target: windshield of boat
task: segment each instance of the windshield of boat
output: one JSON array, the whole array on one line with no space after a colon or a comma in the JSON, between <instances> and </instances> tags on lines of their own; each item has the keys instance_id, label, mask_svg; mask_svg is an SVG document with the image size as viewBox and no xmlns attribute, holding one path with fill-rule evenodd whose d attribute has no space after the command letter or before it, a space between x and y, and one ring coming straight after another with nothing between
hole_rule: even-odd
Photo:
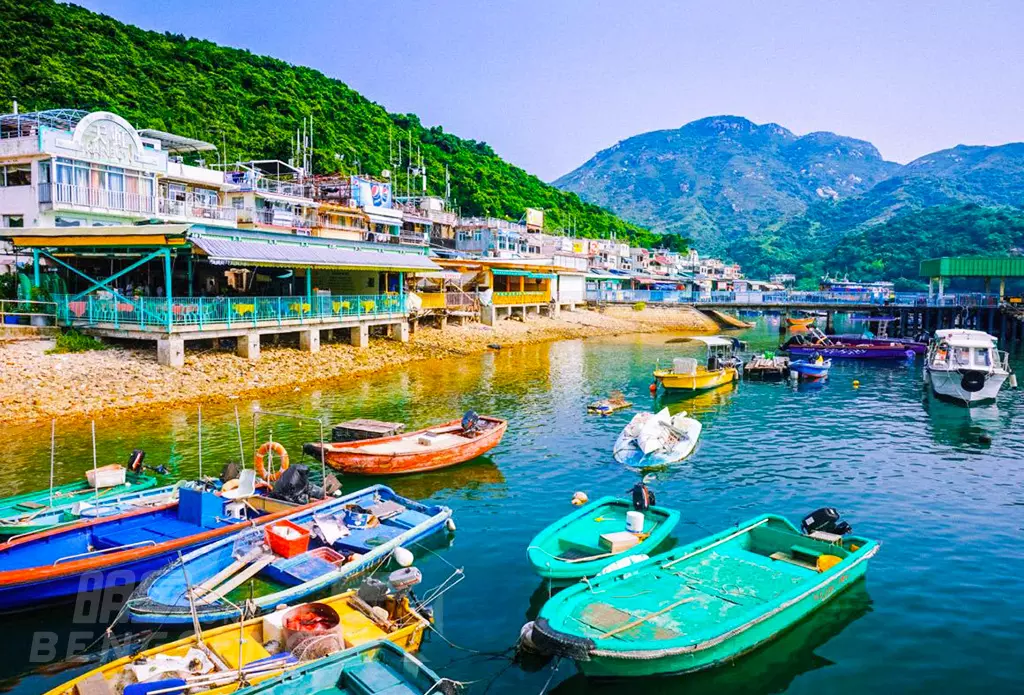
<instances>
[{"instance_id":1,"label":"windshield of boat","mask_svg":"<svg viewBox=\"0 0 1024 695\"><path fill-rule=\"evenodd\" d=\"M989 348L974 348L974 366L987 367L991 366L992 361L991 358L991 352Z\"/></svg>"}]
</instances>

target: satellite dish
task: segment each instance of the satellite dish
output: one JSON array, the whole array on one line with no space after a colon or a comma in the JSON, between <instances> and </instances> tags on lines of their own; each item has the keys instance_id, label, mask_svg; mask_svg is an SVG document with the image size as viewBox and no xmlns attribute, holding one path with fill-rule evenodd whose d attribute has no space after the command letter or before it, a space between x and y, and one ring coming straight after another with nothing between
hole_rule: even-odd
<instances>
[{"instance_id":1,"label":"satellite dish","mask_svg":"<svg viewBox=\"0 0 1024 695\"><path fill-rule=\"evenodd\" d=\"M391 176L391 172L389 169L385 169L381 171L381 176L384 178L390 178Z\"/></svg>"}]
</instances>

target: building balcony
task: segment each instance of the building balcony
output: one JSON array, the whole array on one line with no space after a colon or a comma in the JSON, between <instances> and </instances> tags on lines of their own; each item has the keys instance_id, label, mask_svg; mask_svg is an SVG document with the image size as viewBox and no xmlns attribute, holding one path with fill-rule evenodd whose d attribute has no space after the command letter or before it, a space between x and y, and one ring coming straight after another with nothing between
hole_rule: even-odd
<instances>
[{"instance_id":1,"label":"building balcony","mask_svg":"<svg viewBox=\"0 0 1024 695\"><path fill-rule=\"evenodd\" d=\"M206 202L191 195L186 195L185 199L172 199L162 198L158 199L159 214L163 217L188 221L198 221L210 223L221 223L233 226L237 222L238 210L229 207L219 206L210 206Z\"/></svg>"},{"instance_id":2,"label":"building balcony","mask_svg":"<svg viewBox=\"0 0 1024 695\"><path fill-rule=\"evenodd\" d=\"M309 219L291 212L275 209L261 209L244 208L236 210L239 225L250 225L260 227L267 227L279 230L283 229L292 230L298 233L311 234L313 223Z\"/></svg>"},{"instance_id":3,"label":"building balcony","mask_svg":"<svg viewBox=\"0 0 1024 695\"><path fill-rule=\"evenodd\" d=\"M157 217L177 221L217 223L235 225L237 210L220 206L209 206L205 202L190 196L180 200L165 199L152 195L58 183L41 183L38 187L40 205L55 210L78 210L119 215L135 218Z\"/></svg>"},{"instance_id":4,"label":"building balcony","mask_svg":"<svg viewBox=\"0 0 1024 695\"><path fill-rule=\"evenodd\" d=\"M544 291L499 292L493 292L493 303L500 306L546 304L550 302L551 298L551 294L549 290Z\"/></svg>"}]
</instances>

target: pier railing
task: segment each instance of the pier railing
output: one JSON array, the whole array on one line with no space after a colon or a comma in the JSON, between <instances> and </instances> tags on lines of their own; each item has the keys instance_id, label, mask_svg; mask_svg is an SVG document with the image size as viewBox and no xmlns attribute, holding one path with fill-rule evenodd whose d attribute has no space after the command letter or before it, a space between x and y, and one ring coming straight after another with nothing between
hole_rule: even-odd
<instances>
[{"instance_id":1,"label":"pier railing","mask_svg":"<svg viewBox=\"0 0 1024 695\"><path fill-rule=\"evenodd\" d=\"M551 298L549 291L524 291L522 292L493 292L493 303L496 305L520 305L545 304L549 302Z\"/></svg>"},{"instance_id":2,"label":"pier railing","mask_svg":"<svg viewBox=\"0 0 1024 695\"><path fill-rule=\"evenodd\" d=\"M183 330L218 330L248 327L261 327L311 323L327 323L338 320L400 314L406 314L406 298L403 294L307 296L216 297L174 297L170 298L146 297L126 299L115 297L103 298L94 294L79 298L62 295L54 297L58 323L74 326L102 326L116 329L152 331Z\"/></svg>"},{"instance_id":3,"label":"pier railing","mask_svg":"<svg viewBox=\"0 0 1024 695\"><path fill-rule=\"evenodd\" d=\"M919 293L870 294L786 291L782 292L695 292L679 290L639 290L587 289L587 301L615 303L683 304L702 305L732 305L750 307L781 308L804 305L836 306L851 305L946 307L998 306L1001 301L998 295L977 293L946 294L942 296Z\"/></svg>"}]
</instances>

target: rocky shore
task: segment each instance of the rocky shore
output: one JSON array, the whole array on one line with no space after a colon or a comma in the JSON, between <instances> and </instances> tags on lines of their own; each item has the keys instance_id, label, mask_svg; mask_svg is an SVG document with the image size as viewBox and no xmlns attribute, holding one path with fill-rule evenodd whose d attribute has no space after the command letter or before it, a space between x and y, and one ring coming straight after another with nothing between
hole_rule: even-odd
<instances>
[{"instance_id":1,"label":"rocky shore","mask_svg":"<svg viewBox=\"0 0 1024 695\"><path fill-rule=\"evenodd\" d=\"M495 343L504 347L558 340L633 333L670 332L717 333L716 323L691 308L633 310L627 306L596 311L586 310L563 314L558 318L532 317L526 321L504 320L493 328L472 322L462 326L450 325L443 330L420 326L407 345L387 339L372 339L369 347L359 350L345 343L322 343L320 352L313 354L284 346L264 345L259 361L248 361L227 350L188 350L184 368L172 369L158 365L152 345L136 348L113 347L107 350L76 354L46 354L53 343L49 340L0 343L0 422L11 423L54 418L78 418L116 410L152 410L176 403L226 400L258 390L264 392L350 376L397 369L408 362L480 353Z\"/></svg>"}]
</instances>

